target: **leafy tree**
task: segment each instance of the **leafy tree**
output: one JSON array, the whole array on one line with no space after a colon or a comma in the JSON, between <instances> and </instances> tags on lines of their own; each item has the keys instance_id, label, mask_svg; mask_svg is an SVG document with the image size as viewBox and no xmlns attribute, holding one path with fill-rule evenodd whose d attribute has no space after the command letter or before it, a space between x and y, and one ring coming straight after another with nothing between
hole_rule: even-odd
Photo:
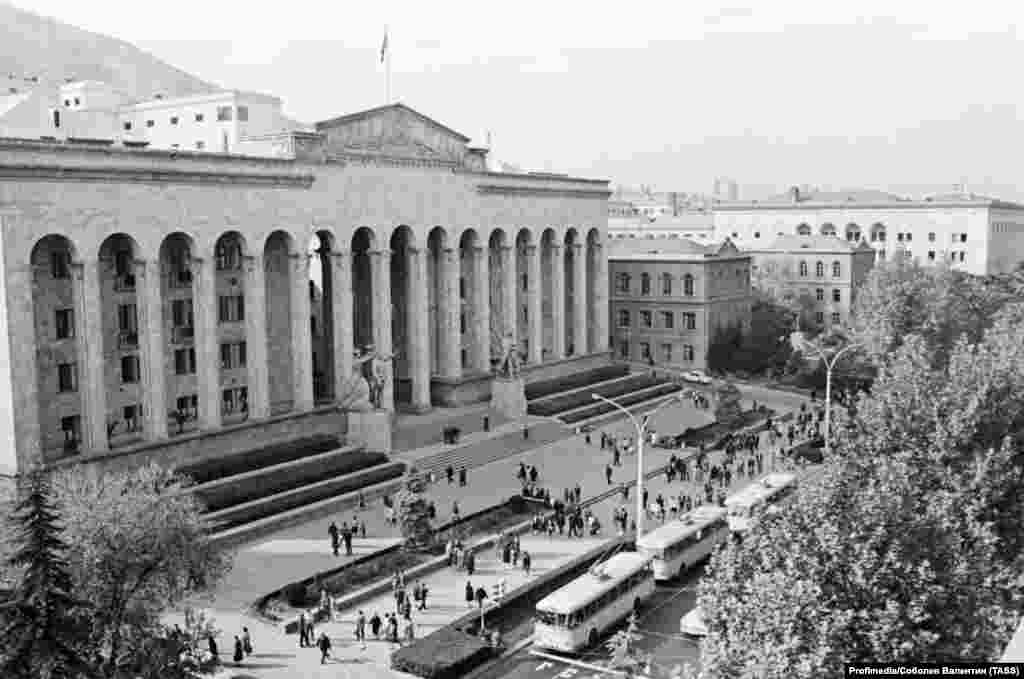
<instances>
[{"instance_id":1,"label":"leafy tree","mask_svg":"<svg viewBox=\"0 0 1024 679\"><path fill-rule=\"evenodd\" d=\"M65 538L76 547L69 560L75 591L94 605L93 643L104 650L104 670L110 677L137 664L134 653L156 653L163 630L159 622L161 614L190 597L209 592L226 573L231 563L228 557L208 541L209 527L199 503L185 487L183 478L155 464L138 470L90 475L79 467L58 473L54 478L55 498L66 519Z\"/></svg>"},{"instance_id":2,"label":"leafy tree","mask_svg":"<svg viewBox=\"0 0 1024 679\"><path fill-rule=\"evenodd\" d=\"M641 660L637 656L634 644L641 639L638 630L638 621L635 611L629 615L626 628L617 631L605 644L610 652L610 666L614 669L635 669Z\"/></svg>"},{"instance_id":3,"label":"leafy tree","mask_svg":"<svg viewBox=\"0 0 1024 679\"><path fill-rule=\"evenodd\" d=\"M405 486L397 495L395 506L396 514L401 532L406 541L406 545L411 548L422 548L429 547L433 541L433 531L430 523L429 512L429 504L424 495L425 481L416 471L414 467L410 467L406 475Z\"/></svg>"},{"instance_id":4,"label":"leafy tree","mask_svg":"<svg viewBox=\"0 0 1024 679\"><path fill-rule=\"evenodd\" d=\"M131 659L121 671L135 679L197 679L216 672L218 665L216 660L207 653L207 639L211 636L217 636L219 632L202 612L187 607L185 614L185 629L163 627L158 634L143 640L141 647L133 653Z\"/></svg>"},{"instance_id":5,"label":"leafy tree","mask_svg":"<svg viewBox=\"0 0 1024 679\"><path fill-rule=\"evenodd\" d=\"M61 536L60 519L46 472L35 469L28 478L25 495L17 505L13 519L20 528L19 545L9 560L9 565L20 572L20 578L10 600L3 605L0 616L4 623L0 670L0 677L60 679L92 675L85 614L87 604L72 594L74 586L64 556L68 546Z\"/></svg>"},{"instance_id":6,"label":"leafy tree","mask_svg":"<svg viewBox=\"0 0 1024 679\"><path fill-rule=\"evenodd\" d=\"M734 355L739 350L742 340L740 327L730 325L717 327L707 351L707 364L710 371L718 373L724 373L734 368Z\"/></svg>"},{"instance_id":7,"label":"leafy tree","mask_svg":"<svg viewBox=\"0 0 1024 679\"><path fill-rule=\"evenodd\" d=\"M742 417L741 393L737 387L732 382L723 382L715 388L714 405L714 413L717 421L721 422L727 425L738 422Z\"/></svg>"}]
</instances>

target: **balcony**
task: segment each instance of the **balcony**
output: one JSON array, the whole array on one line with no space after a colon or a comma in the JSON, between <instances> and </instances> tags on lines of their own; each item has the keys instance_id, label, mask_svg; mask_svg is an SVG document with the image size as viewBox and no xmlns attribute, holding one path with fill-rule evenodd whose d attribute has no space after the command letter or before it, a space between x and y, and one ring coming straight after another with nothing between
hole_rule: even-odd
<instances>
[{"instance_id":1,"label":"balcony","mask_svg":"<svg viewBox=\"0 0 1024 679\"><path fill-rule=\"evenodd\" d=\"M172 328L172 344L182 344L191 345L194 341L194 326L178 326Z\"/></svg>"},{"instance_id":2,"label":"balcony","mask_svg":"<svg viewBox=\"0 0 1024 679\"><path fill-rule=\"evenodd\" d=\"M135 274L125 273L116 276L114 283L114 289L118 292L130 292L136 290L136 278Z\"/></svg>"},{"instance_id":3,"label":"balcony","mask_svg":"<svg viewBox=\"0 0 1024 679\"><path fill-rule=\"evenodd\" d=\"M138 333L134 331L121 331L118 336L118 345L119 349L133 349L138 347L139 343Z\"/></svg>"}]
</instances>

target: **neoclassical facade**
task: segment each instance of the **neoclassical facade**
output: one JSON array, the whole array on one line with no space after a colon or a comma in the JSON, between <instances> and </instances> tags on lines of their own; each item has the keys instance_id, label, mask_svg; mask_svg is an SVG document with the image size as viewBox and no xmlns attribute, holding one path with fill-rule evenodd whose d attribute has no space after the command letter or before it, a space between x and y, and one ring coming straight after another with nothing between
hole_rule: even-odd
<instances>
[{"instance_id":1,"label":"neoclassical facade","mask_svg":"<svg viewBox=\"0 0 1024 679\"><path fill-rule=\"evenodd\" d=\"M607 359L607 182L544 174L503 174L486 170L486 150L470 147L468 138L400 104L319 123L316 133L281 133L252 151L264 157L158 151L89 143L0 140L0 231L4 288L0 303L0 432L4 437L0 471L11 473L37 461L116 455L119 450L142 450L156 458L178 439L195 441L217 433L321 410L337 413L354 394L356 353L369 348L390 357L383 407L417 410L487 398L492 371L506 341L519 346L533 375L578 369L588 358Z\"/></svg>"}]
</instances>

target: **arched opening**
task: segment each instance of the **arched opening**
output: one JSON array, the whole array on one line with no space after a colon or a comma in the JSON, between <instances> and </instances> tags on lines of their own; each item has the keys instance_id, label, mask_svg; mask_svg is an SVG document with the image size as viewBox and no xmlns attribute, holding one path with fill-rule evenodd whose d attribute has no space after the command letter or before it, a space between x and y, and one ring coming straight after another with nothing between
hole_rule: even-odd
<instances>
[{"instance_id":1,"label":"arched opening","mask_svg":"<svg viewBox=\"0 0 1024 679\"><path fill-rule=\"evenodd\" d=\"M796 234L800 236L811 236L812 232L811 226L805 223L802 223L797 226L796 230Z\"/></svg>"},{"instance_id":2,"label":"arched opening","mask_svg":"<svg viewBox=\"0 0 1024 679\"><path fill-rule=\"evenodd\" d=\"M884 224L876 222L871 228L870 237L870 241L873 243L880 243L876 247L884 248L884 244L886 240L886 228Z\"/></svg>"},{"instance_id":3,"label":"arched opening","mask_svg":"<svg viewBox=\"0 0 1024 679\"><path fill-rule=\"evenodd\" d=\"M392 324L392 339L394 395L396 401L406 404L412 404L412 382L414 378L412 358L415 350L412 330L415 326L415 321L410 314L414 312L414 287L417 283L413 278L413 269L411 259L415 245L415 236L410 227L402 225L396 228L392 233L389 244L391 250L390 265L390 283Z\"/></svg>"},{"instance_id":4,"label":"arched opening","mask_svg":"<svg viewBox=\"0 0 1024 679\"><path fill-rule=\"evenodd\" d=\"M79 349L84 328L81 306L77 298L78 287L75 281L74 265L78 260L78 253L70 240L60 235L49 235L40 239L33 248L30 258L32 273L32 303L34 312L40 443L45 461L80 453L85 445L86 415L78 379L85 377L84 357Z\"/></svg>"},{"instance_id":5,"label":"arched opening","mask_svg":"<svg viewBox=\"0 0 1024 679\"><path fill-rule=\"evenodd\" d=\"M534 245L531 232L526 229L522 229L517 233L515 246L516 254L516 263L517 335L522 356L525 361L531 354L530 344L532 340L530 330L530 316L533 312L530 308L530 294L531 288L529 259L530 255L530 248Z\"/></svg>"},{"instance_id":6,"label":"arched opening","mask_svg":"<svg viewBox=\"0 0 1024 679\"><path fill-rule=\"evenodd\" d=\"M142 438L144 421L143 414L144 391L149 385L142 384L142 358L140 348L139 315L139 301L137 296L136 263L138 247L134 239L126 234L114 234L105 239L99 250L99 273L101 321L103 340L102 349L104 357L104 386L117 385L117 389L107 389L107 439L111 447L122 446L137 442Z\"/></svg>"},{"instance_id":7,"label":"arched opening","mask_svg":"<svg viewBox=\"0 0 1024 679\"><path fill-rule=\"evenodd\" d=\"M333 233L321 229L312 236L309 247L311 257L310 282L311 343L314 399L317 403L333 401L339 397L337 393L338 376L336 372L337 358L335 354L335 329L334 315L336 282L333 261L335 249Z\"/></svg>"},{"instance_id":8,"label":"arched opening","mask_svg":"<svg viewBox=\"0 0 1024 679\"><path fill-rule=\"evenodd\" d=\"M269 409L271 415L289 412L295 405L295 359L293 333L293 302L292 287L296 285L309 289L308 273L300 277L294 277L291 256L295 251L292 236L284 231L275 231L268 236L264 246L263 259L265 283L265 317L267 342L269 397Z\"/></svg>"},{"instance_id":9,"label":"arched opening","mask_svg":"<svg viewBox=\"0 0 1024 679\"><path fill-rule=\"evenodd\" d=\"M820 230L820 234L824 236L836 236L837 232L836 227L831 223L826 223L821 226Z\"/></svg>"},{"instance_id":10,"label":"arched opening","mask_svg":"<svg viewBox=\"0 0 1024 679\"><path fill-rule=\"evenodd\" d=\"M161 289L163 304L163 332L166 350L165 363L171 367L166 373L165 402L169 417L168 433L172 436L180 435L198 428L198 403L197 362L195 340L195 318L192 258L195 250L193 240L187 234L173 233L165 238L159 250Z\"/></svg>"},{"instance_id":11,"label":"arched opening","mask_svg":"<svg viewBox=\"0 0 1024 679\"><path fill-rule=\"evenodd\" d=\"M428 304L428 329L430 340L430 375L441 375L445 356L444 323L445 312L444 301L444 266L445 251L448 246L446 231L440 227L436 227L428 233L427 245L428 249L427 264Z\"/></svg>"},{"instance_id":12,"label":"arched opening","mask_svg":"<svg viewBox=\"0 0 1024 679\"><path fill-rule=\"evenodd\" d=\"M367 227L359 227L353 235L351 246L352 268L353 320L353 342L357 353L365 350L374 344L373 281L371 255L377 248L376 237L372 230Z\"/></svg>"},{"instance_id":13,"label":"arched opening","mask_svg":"<svg viewBox=\"0 0 1024 679\"><path fill-rule=\"evenodd\" d=\"M511 300L515 300L515 290L506 290L506 281L511 281L514 287L514 274L510 277L504 268L514 262L505 256L508 245L506 233L500 228L492 231L488 241L487 253L489 278L488 289L490 311L489 334L489 361L492 371L496 362L502 360L506 342L513 342L515 337L514 318L514 307L510 310Z\"/></svg>"},{"instance_id":14,"label":"arched opening","mask_svg":"<svg viewBox=\"0 0 1024 679\"><path fill-rule=\"evenodd\" d=\"M554 230L549 228L542 232L541 241L541 284L540 288L541 300L541 327L542 345L541 360L546 361L555 358L556 341L555 336L555 315L556 311L554 297L556 289L556 266L555 262L557 239Z\"/></svg>"},{"instance_id":15,"label":"arched opening","mask_svg":"<svg viewBox=\"0 0 1024 679\"><path fill-rule=\"evenodd\" d=\"M563 344L566 356L574 356L579 349L574 344L577 321L577 297L576 292L577 278L576 274L577 266L577 251L576 246L579 241L578 233L574 228L570 228L566 233L564 242L563 257L564 300L563 304L564 334Z\"/></svg>"},{"instance_id":16,"label":"arched opening","mask_svg":"<svg viewBox=\"0 0 1024 679\"><path fill-rule=\"evenodd\" d=\"M845 237L847 241L856 242L861 239L861 229L856 223L849 223L845 229Z\"/></svg>"},{"instance_id":17,"label":"arched opening","mask_svg":"<svg viewBox=\"0 0 1024 679\"><path fill-rule=\"evenodd\" d=\"M481 332L477 322L483 311L477 303L476 294L479 283L477 279L478 267L477 259L480 248L480 239L475 230L467 229L462 234L459 241L460 275L458 287L458 297L460 308L459 318L460 354L460 364L463 371L480 369L479 358L475 353L481 340L477 333Z\"/></svg>"},{"instance_id":18,"label":"arched opening","mask_svg":"<svg viewBox=\"0 0 1024 679\"><path fill-rule=\"evenodd\" d=\"M588 338L588 347L581 351L592 352L598 351L609 338L601 336L605 331L601 322L602 316L607 314L607 309L602 310L598 303L602 291L598 286L607 286L609 282L601 280L602 264L600 231L596 228L589 230L586 240L587 274L587 324L589 329Z\"/></svg>"}]
</instances>

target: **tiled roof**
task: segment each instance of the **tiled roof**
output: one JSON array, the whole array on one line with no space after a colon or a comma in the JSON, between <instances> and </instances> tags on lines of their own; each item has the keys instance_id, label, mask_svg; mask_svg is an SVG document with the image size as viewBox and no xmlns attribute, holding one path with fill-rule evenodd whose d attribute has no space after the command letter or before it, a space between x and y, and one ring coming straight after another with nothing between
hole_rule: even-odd
<instances>
[{"instance_id":1,"label":"tiled roof","mask_svg":"<svg viewBox=\"0 0 1024 679\"><path fill-rule=\"evenodd\" d=\"M760 247L751 247L750 250L769 251L788 251L805 250L835 252L854 252L861 245L836 236L813 235L809 236L803 236L788 234L778 236L768 244Z\"/></svg>"},{"instance_id":2,"label":"tiled roof","mask_svg":"<svg viewBox=\"0 0 1024 679\"><path fill-rule=\"evenodd\" d=\"M671 239L611 239L607 246L609 259L638 260L686 260L712 258L720 255L725 257L745 255L726 242L699 243L687 238Z\"/></svg>"}]
</instances>

